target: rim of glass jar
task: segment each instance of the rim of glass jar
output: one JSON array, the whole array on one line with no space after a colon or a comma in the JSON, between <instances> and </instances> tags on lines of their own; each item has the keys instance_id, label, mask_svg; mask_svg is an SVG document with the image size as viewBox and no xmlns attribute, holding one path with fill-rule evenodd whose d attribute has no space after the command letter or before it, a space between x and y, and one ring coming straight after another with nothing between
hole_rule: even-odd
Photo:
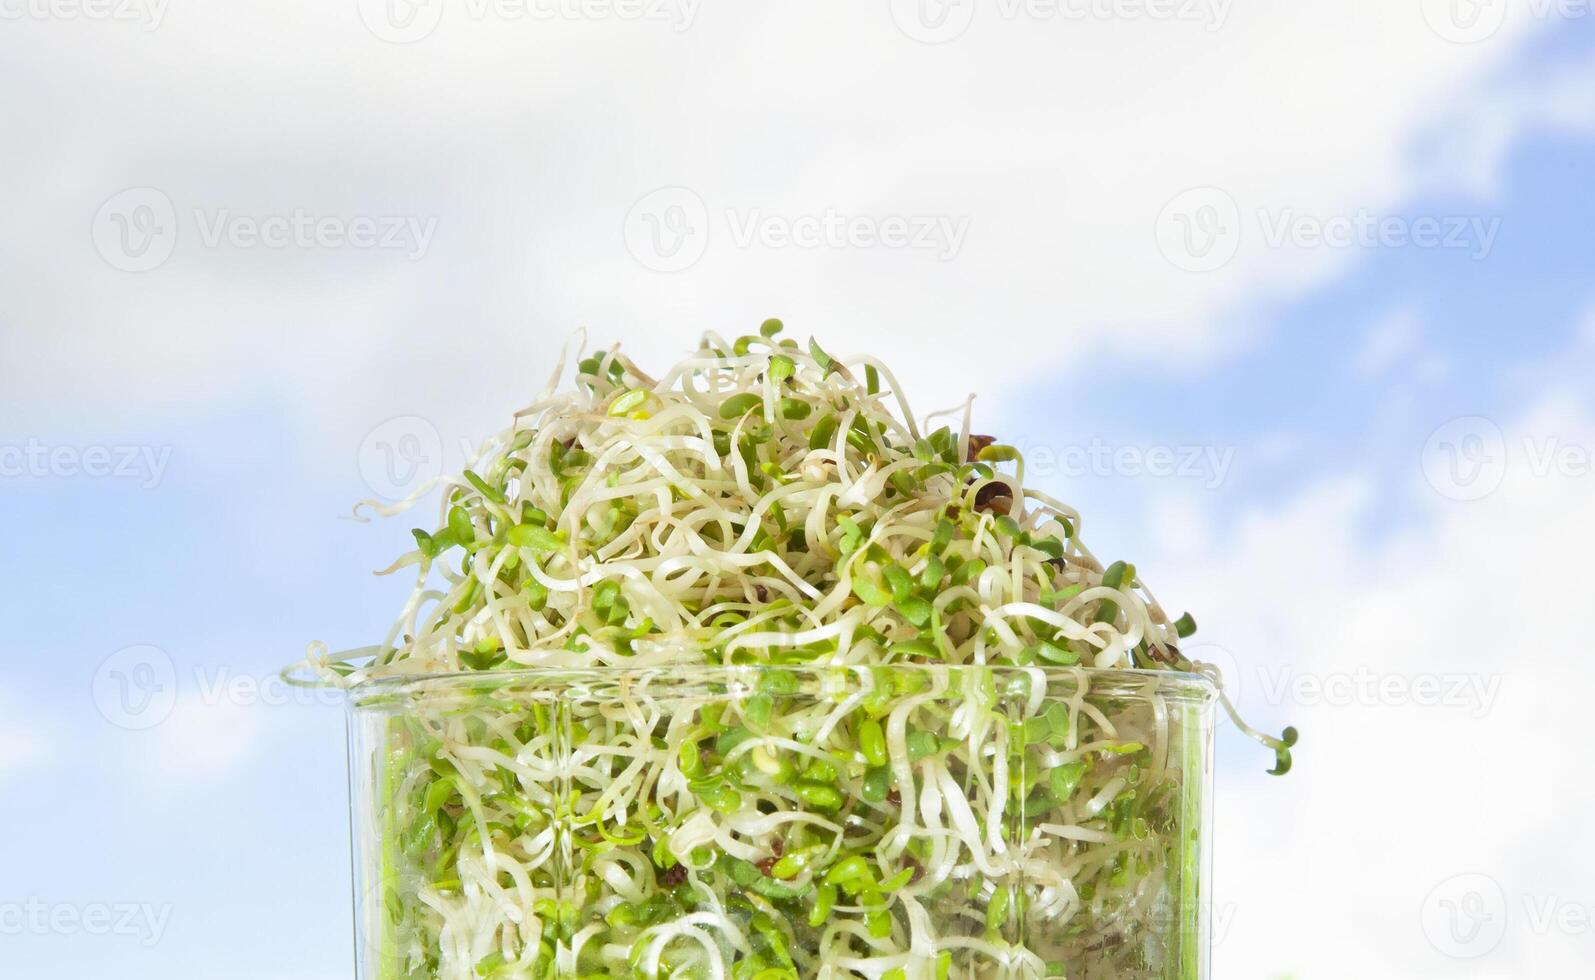
<instances>
[{"instance_id":1,"label":"rim of glass jar","mask_svg":"<svg viewBox=\"0 0 1595 980\"><path fill-rule=\"evenodd\" d=\"M378 708L460 694L487 695L504 688L532 689L583 683L655 684L684 690L694 683L728 685L732 697L756 694L758 676L773 671L833 678L844 674L865 675L876 669L904 672L966 674L976 671L995 671L1011 675L1039 671L1051 681L1087 679L1089 693L1099 696L1138 697L1153 693L1194 706L1216 703L1220 691L1208 676L1191 672L1135 668L901 663L870 665L801 664L689 665L554 667L524 667L506 670L438 672L397 674L340 685L316 673L304 662L287 667L280 673L285 682L296 687L343 692L352 708ZM344 651L329 660L329 665L357 667L381 651L377 646Z\"/></svg>"}]
</instances>

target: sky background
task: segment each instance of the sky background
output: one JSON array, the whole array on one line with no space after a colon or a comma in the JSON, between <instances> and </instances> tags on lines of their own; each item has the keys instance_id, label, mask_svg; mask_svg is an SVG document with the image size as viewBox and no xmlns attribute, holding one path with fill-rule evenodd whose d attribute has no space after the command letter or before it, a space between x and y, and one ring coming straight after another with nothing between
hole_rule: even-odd
<instances>
[{"instance_id":1,"label":"sky background","mask_svg":"<svg viewBox=\"0 0 1595 980\"><path fill-rule=\"evenodd\" d=\"M702 329L741 333L771 315L834 350L883 356L921 414L977 393L976 426L1027 449L1033 482L1079 507L1094 552L1134 560L1164 604L1197 614L1198 654L1224 666L1243 712L1262 728L1300 727L1294 774L1266 777L1271 757L1224 726L1218 735L1214 975L1225 980L1589 977L1595 964L1595 798L1588 761L1591 545L1595 545L1595 282L1595 11L1577 0L1181 0L1177 3L912 0L785 3L424 0L260 4L0 0L0 449L1 603L14 628L0 637L0 971L10 976L336 980L353 976L342 711L285 689L273 677L313 639L344 649L380 639L407 585L369 575L409 545L410 519L355 523L352 502L417 486L533 397L574 328L623 343L646 368L688 350Z\"/></svg>"}]
</instances>

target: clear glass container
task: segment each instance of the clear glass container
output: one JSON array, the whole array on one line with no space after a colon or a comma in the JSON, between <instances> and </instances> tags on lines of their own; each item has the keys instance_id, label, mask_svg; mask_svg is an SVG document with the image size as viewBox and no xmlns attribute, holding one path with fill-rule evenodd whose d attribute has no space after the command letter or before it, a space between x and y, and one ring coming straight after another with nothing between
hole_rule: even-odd
<instances>
[{"instance_id":1,"label":"clear glass container","mask_svg":"<svg viewBox=\"0 0 1595 980\"><path fill-rule=\"evenodd\" d=\"M1209 973L1208 819L1215 690L1202 676L1167 672L971 666L542 669L386 678L351 689L350 754L360 980L588 977L829 978L1040 977L1203 980Z\"/></svg>"}]
</instances>

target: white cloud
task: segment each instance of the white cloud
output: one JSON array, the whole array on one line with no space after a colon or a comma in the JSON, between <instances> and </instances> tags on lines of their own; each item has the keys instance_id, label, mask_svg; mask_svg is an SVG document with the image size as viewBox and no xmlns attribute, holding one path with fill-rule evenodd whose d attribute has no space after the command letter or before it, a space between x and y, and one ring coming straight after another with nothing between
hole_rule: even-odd
<instances>
[{"instance_id":1,"label":"white cloud","mask_svg":"<svg viewBox=\"0 0 1595 980\"><path fill-rule=\"evenodd\" d=\"M1477 97L1456 105L1455 116L1437 131L1443 136L1431 147L1425 167L1431 180L1457 184L1482 197L1493 197L1500 192L1502 175L1510 150L1526 131L1535 128L1587 133L1595 127L1595 63L1575 63L1544 71L1480 92Z\"/></svg>"},{"instance_id":2,"label":"white cloud","mask_svg":"<svg viewBox=\"0 0 1595 980\"><path fill-rule=\"evenodd\" d=\"M159 29L130 39L82 23L25 24L0 39L0 80L31 94L7 110L9 127L34 134L0 152L13 179L0 193L7 307L0 356L30 366L0 396L14 426L127 425L286 398L299 405L309 441L295 457L352 453L367 427L394 414L427 414L450 439L481 432L539 384L561 339L577 324L627 340L652 362L689 346L702 327L728 329L775 313L843 348L891 353L923 404L950 402L972 388L998 395L1021 374L1042 378L1101 345L1169 363L1222 351L1257 329L1233 305L1321 281L1351 259L1345 249L1269 249L1245 239L1231 265L1203 276L1178 269L1159 253L1153 227L1165 203L1191 186L1221 186L1247 214L1265 206L1321 216L1392 207L1424 179L1406 149L1445 105L1470 99L1482 74L1510 57L1531 25L1515 20L1486 44L1444 43L1409 4L1237 6L1223 27L1127 20L1033 22L982 15L959 41L929 48L894 29L886 3L707 8L684 33L661 25L445 21L432 37L403 48L375 40L348 6L291 3L260 9L175 10ZM302 209L338 217L394 213L439 219L428 256L203 247L193 210L259 217ZM791 218L812 214L968 216L968 240L956 262L904 251L731 247L725 209ZM715 224L704 261L676 276L651 272L626 254L621 226L634 200L665 185L688 185L705 200ZM95 254L89 220L115 191L148 184L171 197L180 233L172 259L151 273L119 272Z\"/></svg>"},{"instance_id":3,"label":"white cloud","mask_svg":"<svg viewBox=\"0 0 1595 980\"><path fill-rule=\"evenodd\" d=\"M1417 311L1409 306L1389 311L1369 326L1364 337L1363 347L1357 358L1356 369L1360 377L1369 378L1382 374L1401 361L1411 356L1418 350L1422 335L1422 322Z\"/></svg>"},{"instance_id":4,"label":"white cloud","mask_svg":"<svg viewBox=\"0 0 1595 980\"><path fill-rule=\"evenodd\" d=\"M0 691L0 776L40 766L50 762L55 754L59 736L46 721L24 710L5 694Z\"/></svg>"},{"instance_id":5,"label":"white cloud","mask_svg":"<svg viewBox=\"0 0 1595 980\"><path fill-rule=\"evenodd\" d=\"M179 696L170 716L152 730L153 739L139 747L140 758L151 773L167 784L201 783L239 773L263 747L269 730L266 705L241 703L225 699L212 699L199 692L190 692Z\"/></svg>"},{"instance_id":6,"label":"white cloud","mask_svg":"<svg viewBox=\"0 0 1595 980\"><path fill-rule=\"evenodd\" d=\"M1595 350L1595 309L1591 309L1583 318L1578 328L1577 339L1584 350Z\"/></svg>"},{"instance_id":7,"label":"white cloud","mask_svg":"<svg viewBox=\"0 0 1595 980\"><path fill-rule=\"evenodd\" d=\"M200 787L225 783L232 784L276 755L327 738L346 703L336 692L291 687L273 673L262 676L213 665L202 668L180 682L180 689L169 711L146 731L127 732L107 726L104 730L108 749L125 755L131 765L157 789Z\"/></svg>"},{"instance_id":8,"label":"white cloud","mask_svg":"<svg viewBox=\"0 0 1595 980\"><path fill-rule=\"evenodd\" d=\"M1584 774L1589 663L1588 556L1595 547L1594 473L1575 467L1541 473L1539 447L1547 443L1595 449L1595 420L1570 398L1553 397L1503 426L1509 451L1505 480L1493 494L1472 504L1447 500L1420 482L1414 489L1431 519L1426 527L1370 543L1363 529L1391 501L1360 477L1328 482L1280 508L1254 514L1215 542L1205 559L1147 562L1147 568L1191 570L1182 578L1156 580L1160 596L1198 611L1204 640L1221 643L1243 664L1242 709L1261 725L1297 724L1303 732L1295 772L1285 779L1224 778L1217 811L1218 902L1234 902L1232 926L1217 952L1217 975L1235 980L1454 977L1570 977L1587 973L1587 934L1537 927L1531 911L1550 901L1592 904L1595 857L1573 844L1595 820L1595 802ZM1428 940L1421 915L1434 887L1463 873L1483 873L1500 884L1506 930L1498 948L1466 962L1446 957ZM1389 688L1329 696L1309 687L1291 687L1281 703L1269 704L1269 680L1285 676L1332 684L1370 673ZM1468 684L1454 706L1416 704L1417 681ZM1267 753L1223 758L1225 773L1264 768Z\"/></svg>"}]
</instances>

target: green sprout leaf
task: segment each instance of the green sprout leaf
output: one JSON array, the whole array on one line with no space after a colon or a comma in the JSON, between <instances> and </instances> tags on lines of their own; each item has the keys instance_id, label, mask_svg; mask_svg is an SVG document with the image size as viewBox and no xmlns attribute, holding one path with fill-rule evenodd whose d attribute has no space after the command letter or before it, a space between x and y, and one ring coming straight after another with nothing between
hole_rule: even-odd
<instances>
[{"instance_id":1,"label":"green sprout leaf","mask_svg":"<svg viewBox=\"0 0 1595 980\"><path fill-rule=\"evenodd\" d=\"M840 367L819 345L816 340L810 339L809 349L811 356L826 375L833 373Z\"/></svg>"},{"instance_id":2,"label":"green sprout leaf","mask_svg":"<svg viewBox=\"0 0 1595 980\"><path fill-rule=\"evenodd\" d=\"M719 414L722 419L731 420L738 419L763 403L762 397L754 393L748 392L732 396L721 404Z\"/></svg>"},{"instance_id":3,"label":"green sprout leaf","mask_svg":"<svg viewBox=\"0 0 1595 980\"><path fill-rule=\"evenodd\" d=\"M506 501L502 493L490 485L474 472L468 469L462 472L466 480L485 498L499 505L505 505Z\"/></svg>"},{"instance_id":4,"label":"green sprout leaf","mask_svg":"<svg viewBox=\"0 0 1595 980\"><path fill-rule=\"evenodd\" d=\"M778 383L794 376L796 369L796 364L794 360L786 355L778 354L772 357L770 362L769 375L772 380Z\"/></svg>"},{"instance_id":5,"label":"green sprout leaf","mask_svg":"<svg viewBox=\"0 0 1595 980\"><path fill-rule=\"evenodd\" d=\"M1286 727L1278 741L1269 739L1276 754L1276 766L1268 771L1270 775L1281 776L1286 775L1292 768L1291 748L1298 742L1298 731L1293 727Z\"/></svg>"},{"instance_id":6,"label":"green sprout leaf","mask_svg":"<svg viewBox=\"0 0 1595 980\"><path fill-rule=\"evenodd\" d=\"M1197 626L1194 617L1187 611L1175 621L1174 626L1178 637L1183 638L1189 637L1196 632Z\"/></svg>"},{"instance_id":7,"label":"green sprout leaf","mask_svg":"<svg viewBox=\"0 0 1595 980\"><path fill-rule=\"evenodd\" d=\"M550 531L541 526L521 524L510 527L505 534L511 544L537 552L544 553L557 551L565 547L565 540L562 534Z\"/></svg>"},{"instance_id":8,"label":"green sprout leaf","mask_svg":"<svg viewBox=\"0 0 1595 980\"><path fill-rule=\"evenodd\" d=\"M624 417L639 408L645 403L648 397L648 392L641 389L634 389L626 392L617 398L611 403L607 414L613 417Z\"/></svg>"}]
</instances>

